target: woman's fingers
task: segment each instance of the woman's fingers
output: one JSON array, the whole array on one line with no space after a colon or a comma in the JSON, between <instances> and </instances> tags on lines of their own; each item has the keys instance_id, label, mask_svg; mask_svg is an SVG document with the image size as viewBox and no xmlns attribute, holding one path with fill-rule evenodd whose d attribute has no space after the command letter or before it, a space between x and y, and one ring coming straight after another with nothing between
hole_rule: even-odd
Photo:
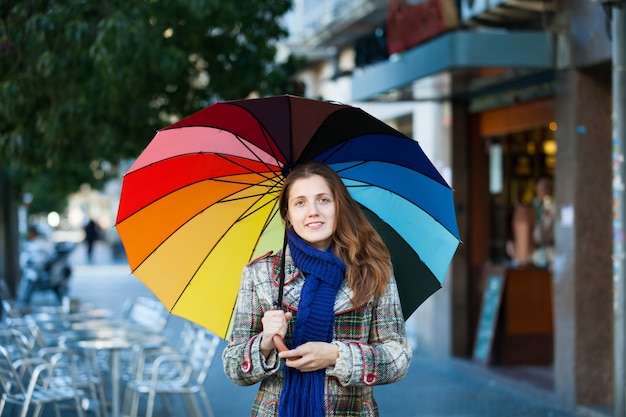
<instances>
[{"instance_id":1,"label":"woman's fingers","mask_svg":"<svg viewBox=\"0 0 626 417\"><path fill-rule=\"evenodd\" d=\"M287 322L292 316L291 312L286 313L281 310L271 310L265 312L262 319L263 329L262 349L271 349L276 348L286 350L288 350L284 342L279 346L286 334L287 330Z\"/></svg>"},{"instance_id":2,"label":"woman's fingers","mask_svg":"<svg viewBox=\"0 0 626 417\"><path fill-rule=\"evenodd\" d=\"M280 358L286 359L286 365L298 369L303 372L309 372L325 368L329 366L334 366L338 356L338 346L329 343L319 342L308 342L294 349L279 353Z\"/></svg>"}]
</instances>

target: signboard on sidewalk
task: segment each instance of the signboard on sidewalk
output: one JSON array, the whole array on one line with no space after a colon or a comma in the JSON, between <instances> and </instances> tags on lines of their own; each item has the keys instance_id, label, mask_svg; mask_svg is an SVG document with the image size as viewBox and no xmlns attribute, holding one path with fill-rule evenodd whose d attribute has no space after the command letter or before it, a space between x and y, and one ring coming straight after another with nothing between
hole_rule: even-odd
<instances>
[{"instance_id":1,"label":"signboard on sidewalk","mask_svg":"<svg viewBox=\"0 0 626 417\"><path fill-rule=\"evenodd\" d=\"M503 271L490 271L488 275L483 297L475 341L473 356L473 360L486 364L490 361L491 354L502 297L505 281L504 269Z\"/></svg>"}]
</instances>

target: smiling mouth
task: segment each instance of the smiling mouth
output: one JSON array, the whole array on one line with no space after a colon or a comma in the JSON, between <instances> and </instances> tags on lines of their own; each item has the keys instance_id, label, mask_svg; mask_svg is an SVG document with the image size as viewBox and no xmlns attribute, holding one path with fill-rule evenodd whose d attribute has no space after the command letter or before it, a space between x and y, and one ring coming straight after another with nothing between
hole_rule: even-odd
<instances>
[{"instance_id":1,"label":"smiling mouth","mask_svg":"<svg viewBox=\"0 0 626 417\"><path fill-rule=\"evenodd\" d=\"M306 227L316 229L322 226L323 226L324 223L322 222L314 222L306 224Z\"/></svg>"}]
</instances>

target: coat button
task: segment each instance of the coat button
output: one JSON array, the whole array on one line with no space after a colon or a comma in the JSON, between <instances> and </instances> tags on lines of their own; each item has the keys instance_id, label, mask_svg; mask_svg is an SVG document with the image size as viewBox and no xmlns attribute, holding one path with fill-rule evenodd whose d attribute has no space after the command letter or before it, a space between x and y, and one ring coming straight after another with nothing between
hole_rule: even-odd
<instances>
[{"instance_id":1,"label":"coat button","mask_svg":"<svg viewBox=\"0 0 626 417\"><path fill-rule=\"evenodd\" d=\"M241 366L243 371L244 372L248 373L250 370L251 366L250 362L246 361L244 361Z\"/></svg>"},{"instance_id":2,"label":"coat button","mask_svg":"<svg viewBox=\"0 0 626 417\"><path fill-rule=\"evenodd\" d=\"M367 374L366 379L366 383L370 384L373 383L375 378L373 374L369 373L371 374Z\"/></svg>"}]
</instances>

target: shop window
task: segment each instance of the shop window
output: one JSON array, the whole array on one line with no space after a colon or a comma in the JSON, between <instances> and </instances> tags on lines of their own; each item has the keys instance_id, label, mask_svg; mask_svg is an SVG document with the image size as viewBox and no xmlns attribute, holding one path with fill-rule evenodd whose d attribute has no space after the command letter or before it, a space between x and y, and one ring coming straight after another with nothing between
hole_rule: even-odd
<instances>
[{"instance_id":1,"label":"shop window","mask_svg":"<svg viewBox=\"0 0 626 417\"><path fill-rule=\"evenodd\" d=\"M515 263L511 253L511 246L515 240L512 222L515 208L519 205L525 205L531 207L538 181L542 178L553 179L556 161L556 143L554 139L555 125L487 138L490 156L489 188L490 192L490 259L495 264L504 265Z\"/></svg>"}]
</instances>

